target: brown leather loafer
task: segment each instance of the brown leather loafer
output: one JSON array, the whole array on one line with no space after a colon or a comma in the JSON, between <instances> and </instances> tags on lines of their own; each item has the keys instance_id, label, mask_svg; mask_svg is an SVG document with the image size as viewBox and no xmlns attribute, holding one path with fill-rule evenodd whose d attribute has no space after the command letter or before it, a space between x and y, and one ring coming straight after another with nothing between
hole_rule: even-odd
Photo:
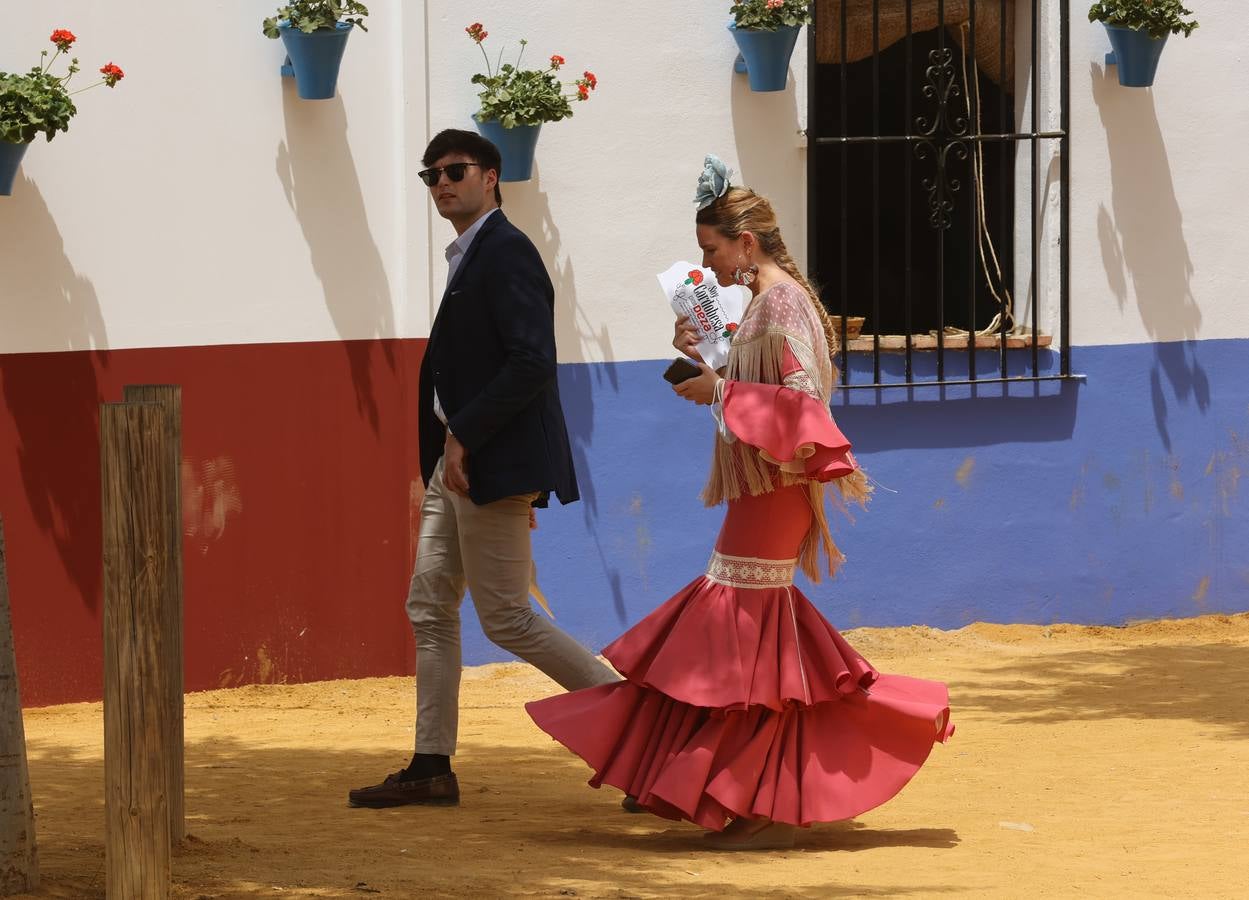
<instances>
[{"instance_id":1,"label":"brown leather loafer","mask_svg":"<svg viewBox=\"0 0 1249 900\"><path fill-rule=\"evenodd\" d=\"M401 781L399 777L401 773L397 772L391 774L380 784L349 791L349 807L383 808L413 804L436 805L459 805L458 783L454 772L429 778Z\"/></svg>"}]
</instances>

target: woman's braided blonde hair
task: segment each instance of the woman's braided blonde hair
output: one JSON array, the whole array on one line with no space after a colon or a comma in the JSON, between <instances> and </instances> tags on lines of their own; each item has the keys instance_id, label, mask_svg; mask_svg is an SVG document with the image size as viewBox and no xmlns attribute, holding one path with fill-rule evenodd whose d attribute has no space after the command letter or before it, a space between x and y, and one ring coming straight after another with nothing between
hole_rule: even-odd
<instances>
[{"instance_id":1,"label":"woman's braided blonde hair","mask_svg":"<svg viewBox=\"0 0 1249 900\"><path fill-rule=\"evenodd\" d=\"M782 238L776 216L769 200L751 190L741 187L730 187L725 193L696 213L696 223L714 228L727 239L734 240L747 231L753 234L763 252L773 259L782 270L804 289L823 326L833 370L833 383L837 380L836 356L840 349L837 330L818 294L792 258Z\"/></svg>"}]
</instances>

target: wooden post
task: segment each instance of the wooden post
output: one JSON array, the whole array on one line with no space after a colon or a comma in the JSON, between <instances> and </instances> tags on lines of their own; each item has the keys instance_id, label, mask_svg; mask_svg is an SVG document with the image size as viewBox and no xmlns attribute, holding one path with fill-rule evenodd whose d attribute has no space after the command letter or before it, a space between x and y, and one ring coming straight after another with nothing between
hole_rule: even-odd
<instances>
[{"instance_id":1,"label":"wooden post","mask_svg":"<svg viewBox=\"0 0 1249 900\"><path fill-rule=\"evenodd\" d=\"M163 409L165 437L162 466L169 500L167 549L168 555L165 566L166 581L163 593L163 656L161 664L164 676L165 696L163 703L166 719L166 756L168 785L167 792L172 843L177 846L186 836L184 802L184 623L181 486L181 394L179 385L129 385L124 388L123 400L131 402L157 402Z\"/></svg>"},{"instance_id":2,"label":"wooden post","mask_svg":"<svg viewBox=\"0 0 1249 900\"><path fill-rule=\"evenodd\" d=\"M0 895L33 891L39 886L39 875L32 798L30 791L20 697L12 632L3 523L0 518Z\"/></svg>"},{"instance_id":3,"label":"wooden post","mask_svg":"<svg viewBox=\"0 0 1249 900\"><path fill-rule=\"evenodd\" d=\"M105 824L105 889L108 900L164 900L170 892L170 832L167 794L165 684L161 668L163 654L162 595L166 585L169 497L163 463L167 458L164 408L155 403L101 404L100 429L102 508L103 513Z\"/></svg>"}]
</instances>

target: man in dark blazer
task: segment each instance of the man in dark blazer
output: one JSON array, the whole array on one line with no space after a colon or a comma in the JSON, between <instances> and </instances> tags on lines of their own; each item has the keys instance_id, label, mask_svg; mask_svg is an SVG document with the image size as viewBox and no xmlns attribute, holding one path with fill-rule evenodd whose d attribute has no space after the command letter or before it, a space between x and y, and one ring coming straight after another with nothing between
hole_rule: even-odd
<instances>
[{"instance_id":1,"label":"man in dark blazer","mask_svg":"<svg viewBox=\"0 0 1249 900\"><path fill-rule=\"evenodd\" d=\"M459 608L467 586L486 634L493 642L536 666L565 688L574 690L618 680L616 675L587 650L532 609L529 600L532 564L529 528L532 506L545 506L551 491L565 504L578 499L576 478L557 387L552 284L536 247L502 214L498 179L502 161L496 146L472 131L445 130L426 148L421 175L441 216L452 223L458 236L447 248L448 282L431 331L420 374L419 419L421 468L426 491L422 505L418 551L406 607L416 638L417 680L416 752L408 766L377 785L350 791L349 804L377 808L413 803L458 803L458 784L449 764L456 745L461 658Z\"/></svg>"}]
</instances>

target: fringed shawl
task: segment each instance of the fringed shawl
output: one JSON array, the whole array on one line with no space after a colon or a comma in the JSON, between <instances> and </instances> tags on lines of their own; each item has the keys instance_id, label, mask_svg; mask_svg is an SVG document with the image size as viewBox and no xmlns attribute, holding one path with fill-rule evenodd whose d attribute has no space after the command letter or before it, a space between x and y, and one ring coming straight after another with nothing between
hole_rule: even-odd
<instances>
[{"instance_id":1,"label":"fringed shawl","mask_svg":"<svg viewBox=\"0 0 1249 900\"><path fill-rule=\"evenodd\" d=\"M805 290L789 282L780 282L752 300L733 338L725 375L728 380L781 386L801 391L820 403L827 415L836 380L822 322ZM779 486L805 484L814 520L799 550L799 562L805 574L814 581L820 580L819 551L823 547L830 576L845 558L832 539L824 506L824 483L806 475L803 464L781 464L752 445L717 433L710 476L701 497L709 507L743 496L767 493ZM851 474L835 479L843 510L847 501L866 504L871 487L861 470L856 468ZM785 376L787 348L802 369Z\"/></svg>"}]
</instances>

